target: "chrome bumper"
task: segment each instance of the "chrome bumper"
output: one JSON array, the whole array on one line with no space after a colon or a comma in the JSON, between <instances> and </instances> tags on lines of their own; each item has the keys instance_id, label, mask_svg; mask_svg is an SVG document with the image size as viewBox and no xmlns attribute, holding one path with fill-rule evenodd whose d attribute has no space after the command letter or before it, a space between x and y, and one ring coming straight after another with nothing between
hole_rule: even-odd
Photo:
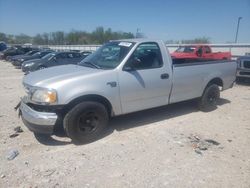
<instances>
[{"instance_id":1,"label":"chrome bumper","mask_svg":"<svg viewBox=\"0 0 250 188\"><path fill-rule=\"evenodd\" d=\"M27 105L22 101L20 107L21 115L24 123L30 130L34 132L41 133L49 134L53 133L54 127L54 126L56 123L58 117L56 113L44 112L39 112L34 110Z\"/></svg>"}]
</instances>

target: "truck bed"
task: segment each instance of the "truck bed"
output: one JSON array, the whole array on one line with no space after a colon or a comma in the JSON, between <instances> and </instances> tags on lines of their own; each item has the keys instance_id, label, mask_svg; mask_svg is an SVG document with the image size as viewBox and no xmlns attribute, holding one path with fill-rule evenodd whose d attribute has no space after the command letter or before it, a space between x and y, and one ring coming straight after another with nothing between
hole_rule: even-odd
<instances>
[{"instance_id":1,"label":"truck bed","mask_svg":"<svg viewBox=\"0 0 250 188\"><path fill-rule=\"evenodd\" d=\"M235 80L236 70L237 65L235 61L221 60L216 61L191 61L179 63L173 62L173 85L169 102L172 103L199 97L201 96L206 85L211 79L218 78L222 79L222 90L227 89L231 87Z\"/></svg>"}]
</instances>

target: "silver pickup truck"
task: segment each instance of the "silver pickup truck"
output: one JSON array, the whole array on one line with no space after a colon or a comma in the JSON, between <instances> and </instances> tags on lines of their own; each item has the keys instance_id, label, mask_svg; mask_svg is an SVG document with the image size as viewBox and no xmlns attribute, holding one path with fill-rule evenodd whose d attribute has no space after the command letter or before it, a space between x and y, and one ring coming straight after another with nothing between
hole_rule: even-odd
<instances>
[{"instance_id":1,"label":"silver pickup truck","mask_svg":"<svg viewBox=\"0 0 250 188\"><path fill-rule=\"evenodd\" d=\"M198 99L199 108L204 111L209 111L216 108L216 101L219 97L221 91L232 87L236 77L236 62L225 60L221 61L199 62L173 62L167 49L163 41L144 39L133 39L127 40L111 41L105 44L77 65L65 65L37 71L24 77L23 82L24 87L27 93L22 99L20 107L20 111L24 124L33 132L52 134L58 121L61 121L64 129L74 143L80 143L89 142L99 136L108 124L109 118L120 115L196 98Z\"/></svg>"}]
</instances>

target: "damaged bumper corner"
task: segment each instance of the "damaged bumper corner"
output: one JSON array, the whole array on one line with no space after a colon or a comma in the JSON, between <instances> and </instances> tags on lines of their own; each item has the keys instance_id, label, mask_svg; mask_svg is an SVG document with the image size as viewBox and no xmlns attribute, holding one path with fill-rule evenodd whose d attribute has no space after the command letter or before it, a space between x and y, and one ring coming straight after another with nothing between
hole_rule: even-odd
<instances>
[{"instance_id":1,"label":"damaged bumper corner","mask_svg":"<svg viewBox=\"0 0 250 188\"><path fill-rule=\"evenodd\" d=\"M48 134L52 134L54 131L54 127L56 123L58 117L56 113L50 112L40 112L36 111L30 107L22 101L19 108L23 122L27 127L30 131L37 133Z\"/></svg>"}]
</instances>

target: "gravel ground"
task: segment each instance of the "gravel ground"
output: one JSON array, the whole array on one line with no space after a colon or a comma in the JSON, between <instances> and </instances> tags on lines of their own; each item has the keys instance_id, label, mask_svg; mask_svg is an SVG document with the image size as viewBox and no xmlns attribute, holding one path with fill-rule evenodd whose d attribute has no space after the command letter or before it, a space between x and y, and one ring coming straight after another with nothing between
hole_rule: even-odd
<instances>
[{"instance_id":1,"label":"gravel ground","mask_svg":"<svg viewBox=\"0 0 250 188\"><path fill-rule=\"evenodd\" d=\"M20 70L15 69L10 63L0 61L0 127L0 187L134 187L250 187L250 84L237 85L233 88L222 93L222 97L216 110L208 113L198 111L192 102L185 102L114 118L110 124L110 129L107 135L95 142L89 144L78 146L73 145L70 140L62 135L49 137L41 136L36 136L27 130L13 109L24 93L21 82L23 75ZM17 157L10 161L5 158L12 149L16 149L20 152ZM21 126L24 132L20 133L15 137L10 138L16 126Z\"/></svg>"}]
</instances>

